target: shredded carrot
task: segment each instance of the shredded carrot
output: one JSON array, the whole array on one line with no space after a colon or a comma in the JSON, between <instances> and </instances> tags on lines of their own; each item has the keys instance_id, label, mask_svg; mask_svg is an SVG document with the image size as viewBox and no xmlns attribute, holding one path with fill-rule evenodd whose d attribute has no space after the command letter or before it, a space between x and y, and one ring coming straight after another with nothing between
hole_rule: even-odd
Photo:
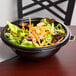
<instances>
[{"instance_id":1,"label":"shredded carrot","mask_svg":"<svg viewBox=\"0 0 76 76\"><path fill-rule=\"evenodd\" d=\"M50 46L58 44L59 42L63 40L63 37L60 37L62 38L55 43L50 43Z\"/></svg>"},{"instance_id":2,"label":"shredded carrot","mask_svg":"<svg viewBox=\"0 0 76 76\"><path fill-rule=\"evenodd\" d=\"M25 27L23 25L22 27L22 31L24 32L25 31Z\"/></svg>"},{"instance_id":3,"label":"shredded carrot","mask_svg":"<svg viewBox=\"0 0 76 76\"><path fill-rule=\"evenodd\" d=\"M20 33L18 33L17 36L20 36Z\"/></svg>"},{"instance_id":4,"label":"shredded carrot","mask_svg":"<svg viewBox=\"0 0 76 76\"><path fill-rule=\"evenodd\" d=\"M44 37L45 37L49 34L48 33L52 34L51 29L50 31L51 27L47 26L38 26L32 27L31 24L31 19L29 15L29 27L28 25L29 29L29 32L28 30L29 35L33 42L33 44L36 42L38 42L39 46L42 47L46 47L57 44L58 43L63 39L63 37L58 41L55 43L50 43L50 45L47 44L51 41L52 41L52 38L48 41L46 43L42 43L41 44L40 39L44 40L43 36ZM34 42L34 37L36 40Z\"/></svg>"},{"instance_id":5,"label":"shredded carrot","mask_svg":"<svg viewBox=\"0 0 76 76\"><path fill-rule=\"evenodd\" d=\"M32 33L29 33L30 38L32 39L34 45L36 42L36 40L34 40L35 38Z\"/></svg>"},{"instance_id":6,"label":"shredded carrot","mask_svg":"<svg viewBox=\"0 0 76 76\"><path fill-rule=\"evenodd\" d=\"M51 45L46 45L48 46L42 46L45 47L49 47Z\"/></svg>"},{"instance_id":7,"label":"shredded carrot","mask_svg":"<svg viewBox=\"0 0 76 76\"><path fill-rule=\"evenodd\" d=\"M56 42L56 44L63 40L63 37L61 37L61 39Z\"/></svg>"},{"instance_id":8,"label":"shredded carrot","mask_svg":"<svg viewBox=\"0 0 76 76\"><path fill-rule=\"evenodd\" d=\"M40 45L41 45L40 40L37 35L33 30L32 33L35 37L39 44Z\"/></svg>"},{"instance_id":9,"label":"shredded carrot","mask_svg":"<svg viewBox=\"0 0 76 76\"><path fill-rule=\"evenodd\" d=\"M51 40L52 42L52 37L50 40L49 39L47 43L45 43L46 47Z\"/></svg>"},{"instance_id":10,"label":"shredded carrot","mask_svg":"<svg viewBox=\"0 0 76 76\"><path fill-rule=\"evenodd\" d=\"M25 24L23 22L22 25L22 29L21 29L24 33L25 30L25 26L24 28Z\"/></svg>"},{"instance_id":11,"label":"shredded carrot","mask_svg":"<svg viewBox=\"0 0 76 76\"><path fill-rule=\"evenodd\" d=\"M55 45L55 43L50 43L50 46Z\"/></svg>"},{"instance_id":12,"label":"shredded carrot","mask_svg":"<svg viewBox=\"0 0 76 76\"><path fill-rule=\"evenodd\" d=\"M31 26L31 19L29 15L29 26Z\"/></svg>"},{"instance_id":13,"label":"shredded carrot","mask_svg":"<svg viewBox=\"0 0 76 76\"><path fill-rule=\"evenodd\" d=\"M15 37L16 37L15 33L13 33L10 29L10 33Z\"/></svg>"}]
</instances>

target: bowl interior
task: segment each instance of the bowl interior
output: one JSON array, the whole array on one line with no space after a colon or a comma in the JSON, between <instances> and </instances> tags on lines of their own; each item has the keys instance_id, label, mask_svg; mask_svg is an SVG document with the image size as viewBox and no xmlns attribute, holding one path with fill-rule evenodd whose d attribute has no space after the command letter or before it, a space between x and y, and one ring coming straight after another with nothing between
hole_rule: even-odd
<instances>
[{"instance_id":1,"label":"bowl interior","mask_svg":"<svg viewBox=\"0 0 76 76\"><path fill-rule=\"evenodd\" d=\"M48 49L46 48L48 47L38 48L31 48L19 46L14 44L9 41L5 35L6 30L8 27L8 25L6 25L3 30L1 36L2 40L7 44L10 46L14 47L18 49L34 49L38 50L43 49ZM54 45L47 48L52 48L51 49L58 46L59 45L61 45L69 36L69 32L67 28L67 27L62 24L63 29L64 28L66 35L65 33L65 38L59 43L55 45ZM29 23L29 19L20 19L18 20L12 22L12 23L17 25L18 27L19 25L19 23L24 22L25 22ZM33 24L34 22L35 26L38 22L41 22L39 21L43 18L32 18L31 20ZM54 21L55 27L59 22L55 21L55 23ZM62 23L60 23L60 24L61 24ZM67 36L67 37L66 38L66 36Z\"/></svg>"}]
</instances>

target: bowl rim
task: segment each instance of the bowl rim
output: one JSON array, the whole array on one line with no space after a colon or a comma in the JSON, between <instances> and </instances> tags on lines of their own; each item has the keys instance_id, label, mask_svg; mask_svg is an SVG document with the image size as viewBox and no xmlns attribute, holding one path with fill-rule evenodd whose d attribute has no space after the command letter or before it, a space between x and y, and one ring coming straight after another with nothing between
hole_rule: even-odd
<instances>
[{"instance_id":1,"label":"bowl rim","mask_svg":"<svg viewBox=\"0 0 76 76\"><path fill-rule=\"evenodd\" d=\"M17 45L9 41L5 35L4 36L5 30L8 25L5 26L1 32L1 39L4 40L2 41L8 45L8 46L13 47L17 49L26 50L26 49L31 50L38 50L38 51L42 49L43 50L50 49L59 48L59 44L61 48L61 44L62 44L68 39L69 41L70 32L69 28L64 24L60 23L61 22L55 21L61 24L66 30L66 34L67 33L64 39L59 43L55 45L47 47L42 47L36 48L24 47ZM16 21L23 20L27 20L25 19L19 19L12 22L12 23ZM37 19L40 18L39 16ZM33 19L35 19L34 17ZM41 16L41 18L42 18L42 17Z\"/></svg>"}]
</instances>

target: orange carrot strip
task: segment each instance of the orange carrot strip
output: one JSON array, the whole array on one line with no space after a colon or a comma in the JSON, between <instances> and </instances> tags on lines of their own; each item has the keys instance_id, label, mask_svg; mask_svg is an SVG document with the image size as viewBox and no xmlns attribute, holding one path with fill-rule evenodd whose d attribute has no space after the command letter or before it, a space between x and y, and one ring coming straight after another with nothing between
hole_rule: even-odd
<instances>
[{"instance_id":1,"label":"orange carrot strip","mask_svg":"<svg viewBox=\"0 0 76 76\"><path fill-rule=\"evenodd\" d=\"M20 33L18 33L17 36L20 36Z\"/></svg>"},{"instance_id":2,"label":"orange carrot strip","mask_svg":"<svg viewBox=\"0 0 76 76\"><path fill-rule=\"evenodd\" d=\"M50 46L55 45L55 43L50 43Z\"/></svg>"},{"instance_id":3,"label":"orange carrot strip","mask_svg":"<svg viewBox=\"0 0 76 76\"><path fill-rule=\"evenodd\" d=\"M33 42L33 44L36 43L36 40L34 40L35 36L34 38L33 34L29 33L29 35Z\"/></svg>"},{"instance_id":4,"label":"orange carrot strip","mask_svg":"<svg viewBox=\"0 0 76 76\"><path fill-rule=\"evenodd\" d=\"M40 45L41 45L40 40L37 35L37 34L34 33L36 32L32 32L32 33L35 37L39 44Z\"/></svg>"},{"instance_id":5,"label":"orange carrot strip","mask_svg":"<svg viewBox=\"0 0 76 76\"><path fill-rule=\"evenodd\" d=\"M10 32L15 38L16 36L11 30Z\"/></svg>"},{"instance_id":6,"label":"orange carrot strip","mask_svg":"<svg viewBox=\"0 0 76 76\"><path fill-rule=\"evenodd\" d=\"M48 47L52 45L46 45L48 46L42 46L44 47Z\"/></svg>"},{"instance_id":7,"label":"orange carrot strip","mask_svg":"<svg viewBox=\"0 0 76 76\"><path fill-rule=\"evenodd\" d=\"M21 29L24 33L25 30L25 26L24 28L25 24L26 23L22 23L22 29Z\"/></svg>"},{"instance_id":8,"label":"orange carrot strip","mask_svg":"<svg viewBox=\"0 0 76 76\"><path fill-rule=\"evenodd\" d=\"M31 26L31 19L29 15L29 26Z\"/></svg>"},{"instance_id":9,"label":"orange carrot strip","mask_svg":"<svg viewBox=\"0 0 76 76\"><path fill-rule=\"evenodd\" d=\"M63 40L63 37L60 37L62 38L55 43L50 43L50 45L54 45L59 43L59 42Z\"/></svg>"},{"instance_id":10,"label":"orange carrot strip","mask_svg":"<svg viewBox=\"0 0 76 76\"><path fill-rule=\"evenodd\" d=\"M21 30L24 32L25 31L25 27L23 25Z\"/></svg>"},{"instance_id":11,"label":"orange carrot strip","mask_svg":"<svg viewBox=\"0 0 76 76\"><path fill-rule=\"evenodd\" d=\"M56 44L63 40L63 37L61 37L61 39L56 42Z\"/></svg>"},{"instance_id":12,"label":"orange carrot strip","mask_svg":"<svg viewBox=\"0 0 76 76\"><path fill-rule=\"evenodd\" d=\"M50 40L49 39L47 43L45 43L46 47L51 40L52 42L52 37Z\"/></svg>"}]
</instances>

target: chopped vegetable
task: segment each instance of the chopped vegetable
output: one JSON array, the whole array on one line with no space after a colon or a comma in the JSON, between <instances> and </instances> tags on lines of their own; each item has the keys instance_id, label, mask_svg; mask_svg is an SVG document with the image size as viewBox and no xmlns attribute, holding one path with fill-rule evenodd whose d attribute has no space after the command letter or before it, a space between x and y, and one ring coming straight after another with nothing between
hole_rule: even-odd
<instances>
[{"instance_id":1,"label":"chopped vegetable","mask_svg":"<svg viewBox=\"0 0 76 76\"><path fill-rule=\"evenodd\" d=\"M8 27L9 25L9 30L13 31L12 32L17 34L20 30L21 32L21 29L17 26L7 21Z\"/></svg>"},{"instance_id":2,"label":"chopped vegetable","mask_svg":"<svg viewBox=\"0 0 76 76\"><path fill-rule=\"evenodd\" d=\"M58 24L56 27L56 31L61 33L65 33L64 29L63 29L61 24Z\"/></svg>"},{"instance_id":3,"label":"chopped vegetable","mask_svg":"<svg viewBox=\"0 0 76 76\"><path fill-rule=\"evenodd\" d=\"M32 41L27 41L25 38L21 44L21 46L25 47L29 47L34 48L35 47L39 47L39 45L37 43L33 44Z\"/></svg>"},{"instance_id":4,"label":"chopped vegetable","mask_svg":"<svg viewBox=\"0 0 76 76\"><path fill-rule=\"evenodd\" d=\"M31 23L31 19L29 16L29 23L27 23L23 22L19 24L20 26L19 28L18 26L7 21L8 27L5 34L9 41L15 44L20 46L33 48L46 47L51 46L57 44L63 40L65 36L65 32L64 29L61 24L56 24L58 25L54 24L54 20L53 19L45 18L44 18L38 23L34 26L34 23Z\"/></svg>"},{"instance_id":5,"label":"chopped vegetable","mask_svg":"<svg viewBox=\"0 0 76 76\"><path fill-rule=\"evenodd\" d=\"M44 23L44 25L49 26L51 26L51 20L47 18L44 18L40 21Z\"/></svg>"},{"instance_id":6,"label":"chopped vegetable","mask_svg":"<svg viewBox=\"0 0 76 76\"><path fill-rule=\"evenodd\" d=\"M51 29L52 35L55 35L55 30L54 23L52 23L52 25Z\"/></svg>"},{"instance_id":7,"label":"chopped vegetable","mask_svg":"<svg viewBox=\"0 0 76 76\"><path fill-rule=\"evenodd\" d=\"M31 25L32 26L34 26L33 22Z\"/></svg>"},{"instance_id":8,"label":"chopped vegetable","mask_svg":"<svg viewBox=\"0 0 76 76\"><path fill-rule=\"evenodd\" d=\"M42 47L43 46L49 43L50 41L51 43L52 37L49 33L45 38L42 43Z\"/></svg>"}]
</instances>

